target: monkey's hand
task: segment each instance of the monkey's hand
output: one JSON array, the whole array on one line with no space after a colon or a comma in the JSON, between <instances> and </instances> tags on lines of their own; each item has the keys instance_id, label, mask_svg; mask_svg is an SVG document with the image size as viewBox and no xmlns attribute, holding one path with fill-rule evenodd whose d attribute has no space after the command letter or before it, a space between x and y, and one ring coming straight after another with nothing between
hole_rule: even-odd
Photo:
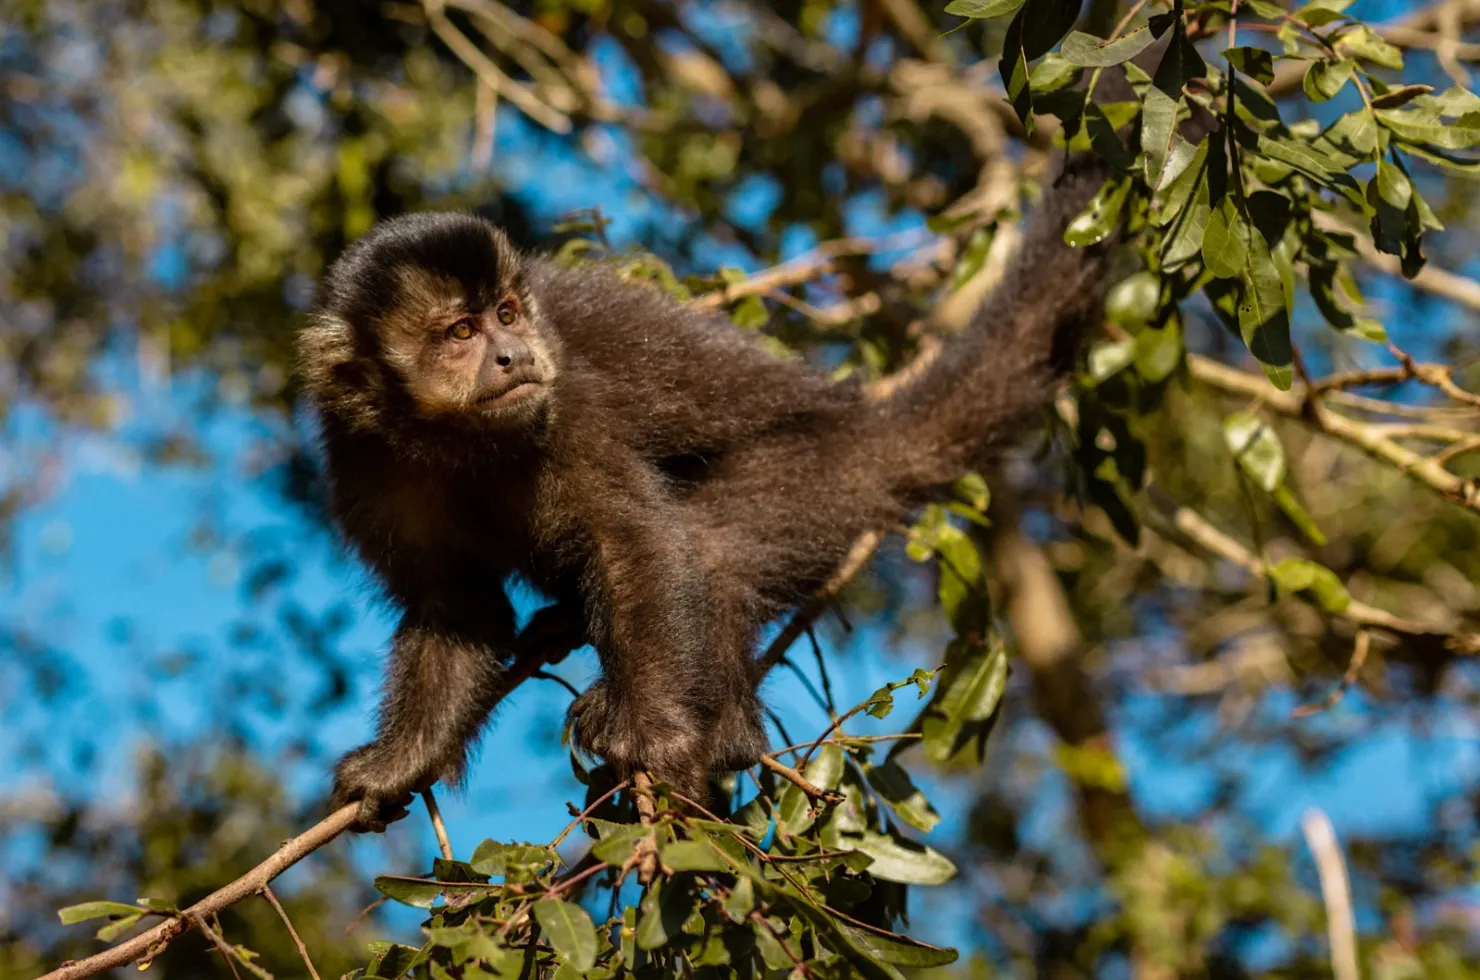
<instances>
[{"instance_id":1,"label":"monkey's hand","mask_svg":"<svg viewBox=\"0 0 1480 980\"><path fill-rule=\"evenodd\" d=\"M436 776L412 770L404 761L392 761L379 743L373 742L347 753L335 766L334 786L330 807L332 812L349 803L358 801L360 808L356 823L351 828L358 832L383 832L389 824L406 816L413 793L430 787L436 780Z\"/></svg>"},{"instance_id":2,"label":"monkey's hand","mask_svg":"<svg viewBox=\"0 0 1480 980\"><path fill-rule=\"evenodd\" d=\"M647 698L631 697L607 679L599 680L573 702L570 710L573 738L582 750L610 762L623 779L644 770L692 799L707 800L710 749L701 736L698 726L681 706L652 692Z\"/></svg>"}]
</instances>

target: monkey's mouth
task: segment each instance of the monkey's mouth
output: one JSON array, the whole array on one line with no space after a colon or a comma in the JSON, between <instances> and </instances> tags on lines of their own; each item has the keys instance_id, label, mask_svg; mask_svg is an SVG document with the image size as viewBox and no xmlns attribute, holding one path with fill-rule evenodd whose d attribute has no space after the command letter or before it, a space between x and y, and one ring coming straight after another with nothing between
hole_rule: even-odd
<instances>
[{"instance_id":1,"label":"monkey's mouth","mask_svg":"<svg viewBox=\"0 0 1480 980\"><path fill-rule=\"evenodd\" d=\"M481 407L503 407L521 402L537 393L544 386L537 377L525 375L512 378L503 386L478 397L475 402Z\"/></svg>"}]
</instances>

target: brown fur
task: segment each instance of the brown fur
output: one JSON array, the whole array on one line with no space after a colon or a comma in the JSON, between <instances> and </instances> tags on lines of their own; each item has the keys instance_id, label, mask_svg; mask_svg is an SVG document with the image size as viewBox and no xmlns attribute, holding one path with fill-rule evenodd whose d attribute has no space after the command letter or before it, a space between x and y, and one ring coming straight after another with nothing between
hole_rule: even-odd
<instances>
[{"instance_id":1,"label":"brown fur","mask_svg":"<svg viewBox=\"0 0 1480 980\"><path fill-rule=\"evenodd\" d=\"M497 229L467 215L416 215L381 224L334 265L301 344L304 377L322 420L335 515L347 536L402 609L376 739L339 763L335 801L363 800L362 827L378 828L410 790L460 777L514 638L504 583L516 573L585 615L585 633L600 655L604 677L571 708L578 743L628 772L642 767L694 794L711 771L751 764L765 749L752 655L758 628L815 590L835 568L859 532L896 522L962 472L981 465L1039 413L1099 305L1107 248L1069 249L1061 240L1065 225L1099 187L1103 168L1076 159L1038 213L1008 279L932 369L883 404L866 401L856 384L835 385L803 363L776 359L736 326L595 267L571 269L513 251ZM478 401L504 382L490 360L495 350L523 359L540 378L538 392L508 409ZM471 348L448 346L446 322L472 314L482 330ZM506 329L489 314L503 297L513 297L522 315Z\"/></svg>"}]
</instances>

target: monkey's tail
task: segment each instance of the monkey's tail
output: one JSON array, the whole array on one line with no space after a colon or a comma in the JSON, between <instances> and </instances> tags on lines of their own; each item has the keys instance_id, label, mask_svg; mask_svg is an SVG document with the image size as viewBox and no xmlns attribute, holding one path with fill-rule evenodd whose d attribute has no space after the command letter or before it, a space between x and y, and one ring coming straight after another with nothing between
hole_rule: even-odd
<instances>
[{"instance_id":1,"label":"monkey's tail","mask_svg":"<svg viewBox=\"0 0 1480 980\"><path fill-rule=\"evenodd\" d=\"M1089 204L1111 172L1096 156L1076 153L1066 158L1061 171L1027 225L1022 243L1003 279L975 313L966 329L946 343L934 361L882 405L886 444L895 450L887 464L897 498L914 504L965 472L984 467L1004 445L1014 441L1052 400L1060 378L1071 368L1082 336L1101 314L1111 240L1087 247L1070 247L1062 239L1069 222Z\"/></svg>"}]
</instances>

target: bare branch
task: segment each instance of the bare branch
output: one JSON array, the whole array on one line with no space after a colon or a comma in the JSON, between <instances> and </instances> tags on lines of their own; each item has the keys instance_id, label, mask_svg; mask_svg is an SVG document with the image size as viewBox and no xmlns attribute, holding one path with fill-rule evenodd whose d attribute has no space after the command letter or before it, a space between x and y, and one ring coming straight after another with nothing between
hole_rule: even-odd
<instances>
[{"instance_id":1,"label":"bare branch","mask_svg":"<svg viewBox=\"0 0 1480 980\"><path fill-rule=\"evenodd\" d=\"M427 0L425 5L429 24L437 35L461 61L476 73L480 79L501 96L515 105L536 122L557 133L563 134L571 132L572 125L569 117L541 99L527 86L509 77L469 38L446 17L441 3L436 0Z\"/></svg>"},{"instance_id":2,"label":"bare branch","mask_svg":"<svg viewBox=\"0 0 1480 980\"><path fill-rule=\"evenodd\" d=\"M129 940L82 960L68 962L37 980L78 980L138 961L149 962L173 941L203 919L258 893L284 871L337 837L356 822L359 803L350 803L334 812L307 831L282 844L274 854L249 871L173 917ZM547 663L562 658L569 651L558 645L550 648L524 650L503 676L501 685L493 700L495 705Z\"/></svg>"},{"instance_id":3,"label":"bare branch","mask_svg":"<svg viewBox=\"0 0 1480 980\"><path fill-rule=\"evenodd\" d=\"M794 785L816 804L841 802L842 798L839 794L816 786L795 769L780 762L772 755L762 756L760 761L763 766Z\"/></svg>"},{"instance_id":4,"label":"bare branch","mask_svg":"<svg viewBox=\"0 0 1480 980\"><path fill-rule=\"evenodd\" d=\"M1313 808L1302 817L1302 829L1315 860L1328 919L1328 932L1332 954L1332 966L1335 980L1359 980L1359 976L1353 907L1345 861L1329 819L1323 811Z\"/></svg>"},{"instance_id":5,"label":"bare branch","mask_svg":"<svg viewBox=\"0 0 1480 980\"><path fill-rule=\"evenodd\" d=\"M307 949L297 932L285 910L270 887L264 884L262 893L276 911L287 929L309 973L312 980L321 980L312 962Z\"/></svg>"},{"instance_id":6,"label":"bare branch","mask_svg":"<svg viewBox=\"0 0 1480 980\"><path fill-rule=\"evenodd\" d=\"M1337 687L1321 701L1313 704L1298 707L1292 713L1292 717L1305 717L1328 710L1340 702L1359 675L1366 662L1371 646L1371 633L1364 629L1358 631L1354 650L1347 669Z\"/></svg>"},{"instance_id":7,"label":"bare branch","mask_svg":"<svg viewBox=\"0 0 1480 980\"><path fill-rule=\"evenodd\" d=\"M448 861L454 861L453 852L443 819L432 789L428 786L421 794L441 852L444 859Z\"/></svg>"},{"instance_id":8,"label":"bare branch","mask_svg":"<svg viewBox=\"0 0 1480 980\"><path fill-rule=\"evenodd\" d=\"M1201 355L1190 354L1186 360L1192 376L1203 382L1226 391L1259 399L1268 407L1288 417L1299 420L1355 446L1372 456L1395 467L1401 472L1474 511L1480 512L1480 487L1475 480L1463 478L1446 470L1438 459L1420 455L1400 445L1384 433L1381 426L1355 420L1323 407L1308 389L1298 386L1289 391L1275 390L1265 378L1227 366Z\"/></svg>"}]
</instances>

